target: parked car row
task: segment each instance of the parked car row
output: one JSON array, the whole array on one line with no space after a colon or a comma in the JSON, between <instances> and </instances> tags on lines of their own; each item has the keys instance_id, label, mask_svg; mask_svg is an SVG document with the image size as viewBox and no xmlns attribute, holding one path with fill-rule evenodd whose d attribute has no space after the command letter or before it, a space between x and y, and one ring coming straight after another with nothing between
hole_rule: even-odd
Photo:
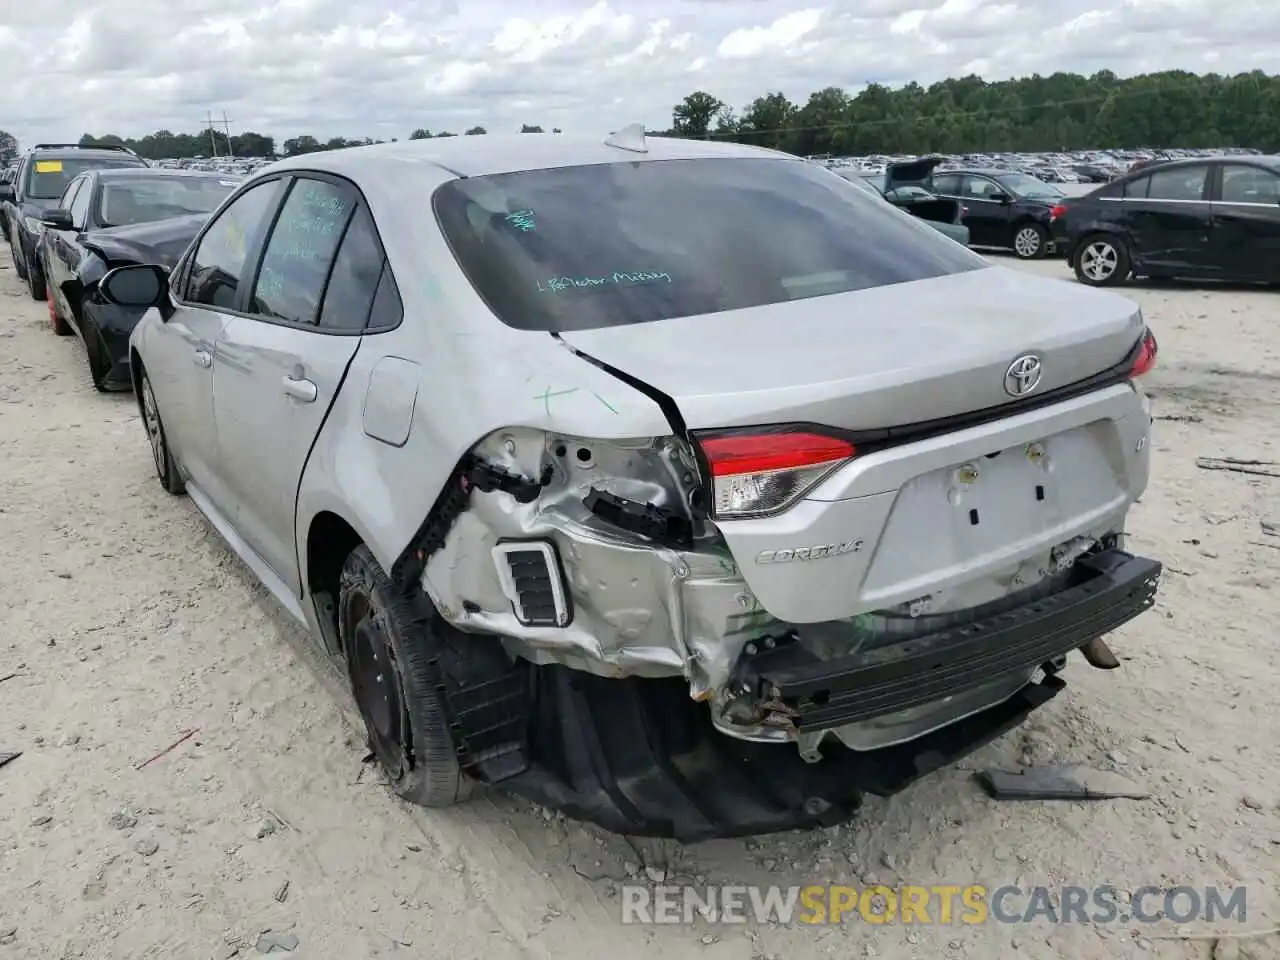
<instances>
[{"instance_id":1,"label":"parked car row","mask_svg":"<svg viewBox=\"0 0 1280 960\"><path fill-rule=\"evenodd\" d=\"M47 300L51 325L58 335L77 335L84 344L93 385L100 390L130 389L127 342L141 312L104 301L97 284L110 269L132 263L173 265L211 213L239 182L223 174L204 174L152 168L126 148L100 147L86 148L65 144L39 144L24 156L9 183L0 183L0 215L6 224L14 267L33 299Z\"/></svg>"},{"instance_id":2,"label":"parked car row","mask_svg":"<svg viewBox=\"0 0 1280 960\"><path fill-rule=\"evenodd\" d=\"M627 834L701 839L842 822L867 794L889 795L1013 727L1066 686L1060 672L1074 650L1097 668L1119 666L1102 636L1151 607L1162 565L1124 549L1125 516L1147 486L1150 412L1137 382L1156 363L1156 340L1132 301L998 266L811 162L738 144L648 137L636 126L608 137L476 137L402 142L288 158L250 175L200 221L181 253L180 218L121 226L111 194L159 174L178 191L205 187L179 174L80 168L39 214L41 235L21 256L58 290L54 317L77 323L76 297L134 318L125 371L135 391L159 483L192 501L288 614L347 675L375 757L398 795L429 807L456 803L484 782Z\"/></svg>"}]
</instances>

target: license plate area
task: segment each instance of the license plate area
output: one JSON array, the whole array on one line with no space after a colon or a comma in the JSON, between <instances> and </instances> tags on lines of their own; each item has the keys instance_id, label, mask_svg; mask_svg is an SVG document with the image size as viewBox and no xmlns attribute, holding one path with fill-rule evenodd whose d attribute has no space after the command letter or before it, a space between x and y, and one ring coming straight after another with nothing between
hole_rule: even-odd
<instances>
[{"instance_id":1,"label":"license plate area","mask_svg":"<svg viewBox=\"0 0 1280 960\"><path fill-rule=\"evenodd\" d=\"M1048 549L1128 507L1128 496L1114 423L1102 421L959 462L913 477L899 490L864 585L864 596L890 594L958 580L1006 565L1039 549Z\"/></svg>"}]
</instances>

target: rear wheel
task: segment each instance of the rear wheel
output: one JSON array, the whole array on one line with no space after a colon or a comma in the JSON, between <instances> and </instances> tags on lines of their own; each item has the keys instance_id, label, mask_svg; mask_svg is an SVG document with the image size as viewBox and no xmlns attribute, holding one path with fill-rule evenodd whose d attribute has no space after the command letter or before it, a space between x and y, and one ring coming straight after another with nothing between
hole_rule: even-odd
<instances>
[{"instance_id":1,"label":"rear wheel","mask_svg":"<svg viewBox=\"0 0 1280 960\"><path fill-rule=\"evenodd\" d=\"M179 495L185 491L185 486L178 469L177 464L168 446L166 436L152 389L147 375L144 370L141 376L141 404L144 426L147 432L149 441L158 478L166 491L174 495Z\"/></svg>"},{"instance_id":2,"label":"rear wheel","mask_svg":"<svg viewBox=\"0 0 1280 960\"><path fill-rule=\"evenodd\" d=\"M361 545L349 554L342 570L338 602L338 631L347 662L352 691L366 727L369 747L397 795L411 802L430 807L448 806L468 798L476 783L462 772L434 678L443 645L429 620L417 615L409 603L395 588L367 547Z\"/></svg>"},{"instance_id":3,"label":"rear wheel","mask_svg":"<svg viewBox=\"0 0 1280 960\"><path fill-rule=\"evenodd\" d=\"M1074 268L1077 279L1081 282L1093 286L1112 286L1123 282L1129 275L1131 268L1131 260L1124 242L1118 238L1102 234L1094 234L1082 239L1074 258Z\"/></svg>"},{"instance_id":4,"label":"rear wheel","mask_svg":"<svg viewBox=\"0 0 1280 960\"><path fill-rule=\"evenodd\" d=\"M1049 239L1047 230L1040 224L1033 222L1020 224L1015 230L1013 248L1017 257L1024 260L1041 259L1046 255Z\"/></svg>"}]
</instances>

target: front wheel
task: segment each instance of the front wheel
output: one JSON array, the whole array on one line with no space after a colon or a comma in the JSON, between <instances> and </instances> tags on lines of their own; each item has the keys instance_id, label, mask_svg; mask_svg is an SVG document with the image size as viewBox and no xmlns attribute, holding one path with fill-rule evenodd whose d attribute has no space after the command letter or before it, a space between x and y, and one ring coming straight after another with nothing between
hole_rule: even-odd
<instances>
[{"instance_id":1,"label":"front wheel","mask_svg":"<svg viewBox=\"0 0 1280 960\"><path fill-rule=\"evenodd\" d=\"M1074 255L1074 270L1078 281L1093 286L1112 286L1123 282L1129 275L1131 268L1131 260L1124 242L1118 238L1096 233L1083 239Z\"/></svg>"},{"instance_id":2,"label":"front wheel","mask_svg":"<svg viewBox=\"0 0 1280 960\"><path fill-rule=\"evenodd\" d=\"M167 438L148 376L144 370L141 376L141 403L144 426L147 432L149 441L158 478L166 491L174 495L181 495L185 490L185 485L167 442Z\"/></svg>"},{"instance_id":3,"label":"front wheel","mask_svg":"<svg viewBox=\"0 0 1280 960\"><path fill-rule=\"evenodd\" d=\"M399 797L426 807L448 806L468 798L475 784L460 768L454 743L439 696L436 675L443 647L429 620L416 615L409 601L399 594L368 548L362 545L350 553L342 570L338 602L339 636L346 659L352 691L365 724L370 749Z\"/></svg>"},{"instance_id":4,"label":"front wheel","mask_svg":"<svg viewBox=\"0 0 1280 960\"><path fill-rule=\"evenodd\" d=\"M1013 248L1017 258L1025 260L1040 259L1046 256L1049 240L1048 233L1044 227L1037 223L1032 222L1023 224L1016 228L1014 239Z\"/></svg>"}]
</instances>

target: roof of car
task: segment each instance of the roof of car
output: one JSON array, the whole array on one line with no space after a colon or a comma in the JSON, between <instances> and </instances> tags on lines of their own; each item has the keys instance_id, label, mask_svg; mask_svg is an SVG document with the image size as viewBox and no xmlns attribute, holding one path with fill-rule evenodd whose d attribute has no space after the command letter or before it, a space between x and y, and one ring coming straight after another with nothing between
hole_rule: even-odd
<instances>
[{"instance_id":1,"label":"roof of car","mask_svg":"<svg viewBox=\"0 0 1280 960\"><path fill-rule=\"evenodd\" d=\"M299 155L277 162L259 172L291 169L314 169L348 176L368 174L379 168L392 172L406 163L431 163L460 176L468 177L557 167L654 160L721 158L779 158L800 162L800 158L769 149L728 142L645 136L645 152L636 152L607 144L608 133L597 136L564 134L487 134L403 141Z\"/></svg>"},{"instance_id":2,"label":"roof of car","mask_svg":"<svg viewBox=\"0 0 1280 960\"><path fill-rule=\"evenodd\" d=\"M241 178L228 174L211 171L161 168L149 167L101 168L89 172L96 175L102 180L135 179L143 177L152 178L205 179L234 180L238 183Z\"/></svg>"},{"instance_id":3,"label":"roof of car","mask_svg":"<svg viewBox=\"0 0 1280 960\"><path fill-rule=\"evenodd\" d=\"M145 162L132 151L123 149L66 146L35 146L27 152L33 155L38 154L42 157L60 159L71 159L79 157L121 157L134 159L141 163Z\"/></svg>"},{"instance_id":4,"label":"roof of car","mask_svg":"<svg viewBox=\"0 0 1280 960\"><path fill-rule=\"evenodd\" d=\"M951 174L973 174L991 177L997 177L1011 175L1024 175L1021 171L1017 170L1000 168L964 167L964 168L949 169L945 171L936 171L940 174L944 173Z\"/></svg>"}]
</instances>

